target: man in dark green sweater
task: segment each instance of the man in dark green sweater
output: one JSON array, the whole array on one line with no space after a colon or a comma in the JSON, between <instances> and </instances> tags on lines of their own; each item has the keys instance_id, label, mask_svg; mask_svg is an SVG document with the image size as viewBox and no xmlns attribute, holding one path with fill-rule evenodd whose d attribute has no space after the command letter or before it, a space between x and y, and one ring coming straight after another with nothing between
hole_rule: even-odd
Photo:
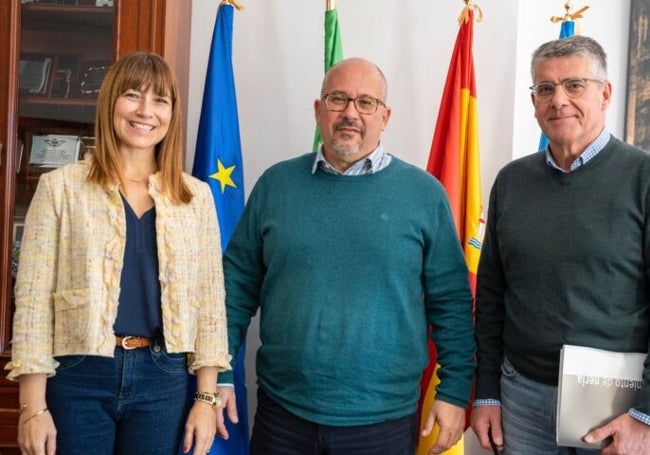
<instances>
[{"instance_id":1,"label":"man in dark green sweater","mask_svg":"<svg viewBox=\"0 0 650 455\"><path fill-rule=\"evenodd\" d=\"M431 453L439 453L456 443L463 433L465 408L469 398L474 367L475 346L472 319L472 297L468 282L468 274L443 187L431 175L384 152L379 138L389 119L384 75L373 63L360 59L348 59L333 67L325 77L319 99L315 100L315 113L324 143L320 151L283 162L268 169L256 184L224 257L230 352L235 354L244 340L251 318L259 310L261 347L257 353L258 405L251 443L252 454L414 454L419 433L416 414L422 373L428 362L428 324L433 324L433 337L438 353L440 386L424 429L428 434L436 421L442 430ZM235 413L233 391L221 388L229 413ZM228 374L220 374L220 381L228 382Z\"/></svg>"},{"instance_id":2,"label":"man in dark green sweater","mask_svg":"<svg viewBox=\"0 0 650 455\"><path fill-rule=\"evenodd\" d=\"M557 447L555 434L557 389L560 351L563 343L624 352L648 352L650 339L649 275L650 259L650 155L615 138L605 129L605 113L611 98L611 83L607 79L605 52L599 44L589 37L576 36L546 43L535 51L532 62L532 97L536 119L549 140L547 150L514 161L499 172L491 192L485 240L478 269L476 320L478 350L477 384L471 424L483 447L490 448L490 433L494 444L508 454L537 455L602 453L598 450ZM585 443L596 443L610 437L614 438L602 454L650 454L650 362L646 362L642 394L631 410L585 436Z\"/></svg>"}]
</instances>

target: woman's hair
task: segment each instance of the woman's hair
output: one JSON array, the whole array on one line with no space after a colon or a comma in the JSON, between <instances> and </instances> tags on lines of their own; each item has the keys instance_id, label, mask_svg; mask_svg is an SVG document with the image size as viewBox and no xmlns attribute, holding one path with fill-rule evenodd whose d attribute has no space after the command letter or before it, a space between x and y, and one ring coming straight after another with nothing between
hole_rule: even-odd
<instances>
[{"instance_id":1,"label":"woman's hair","mask_svg":"<svg viewBox=\"0 0 650 455\"><path fill-rule=\"evenodd\" d=\"M103 80L98 97L95 127L95 149L88 180L105 188L117 180L124 185L124 178L113 120L114 110L117 99L128 90L147 91L150 87L156 95L171 97L172 112L168 131L162 141L155 146L155 159L162 178L162 191L167 194L174 203L189 203L193 195L183 181L182 117L179 94L178 82L170 66L159 56L153 53L141 52L134 52L123 57L113 64Z\"/></svg>"}]
</instances>

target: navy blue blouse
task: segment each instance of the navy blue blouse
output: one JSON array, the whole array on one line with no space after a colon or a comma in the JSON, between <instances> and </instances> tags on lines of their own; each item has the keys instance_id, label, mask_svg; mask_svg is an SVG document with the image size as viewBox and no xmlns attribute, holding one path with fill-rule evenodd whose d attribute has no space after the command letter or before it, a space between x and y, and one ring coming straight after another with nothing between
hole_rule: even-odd
<instances>
[{"instance_id":1,"label":"navy blue blouse","mask_svg":"<svg viewBox=\"0 0 650 455\"><path fill-rule=\"evenodd\" d=\"M155 206L150 209L139 218L122 195L126 217L126 240L117 318L114 327L115 334L121 336L133 336L155 338L162 335L161 294L159 279L159 269L156 238L155 217Z\"/></svg>"}]
</instances>

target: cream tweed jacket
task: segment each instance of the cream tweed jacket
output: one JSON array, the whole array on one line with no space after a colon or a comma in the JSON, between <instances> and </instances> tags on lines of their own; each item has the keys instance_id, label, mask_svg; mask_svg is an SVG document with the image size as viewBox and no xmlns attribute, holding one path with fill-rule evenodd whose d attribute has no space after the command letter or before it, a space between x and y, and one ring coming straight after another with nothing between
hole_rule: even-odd
<instances>
[{"instance_id":1,"label":"cream tweed jacket","mask_svg":"<svg viewBox=\"0 0 650 455\"><path fill-rule=\"evenodd\" d=\"M53 357L63 355L95 355L113 357L115 345L114 324L116 319L126 236L125 213L117 183L107 191L86 181L90 166L90 161L80 161L42 175L26 217L15 292L16 307L13 324L12 359L5 368L10 371L7 378L15 381L21 374L42 373L52 376L58 364ZM168 352L190 352L189 372L205 366L216 366L221 371L229 369L223 276L219 229L213 198L208 185L188 175L183 178L194 196L191 203L175 205L162 193L159 173L149 178L149 192L155 202L163 332Z\"/></svg>"}]
</instances>

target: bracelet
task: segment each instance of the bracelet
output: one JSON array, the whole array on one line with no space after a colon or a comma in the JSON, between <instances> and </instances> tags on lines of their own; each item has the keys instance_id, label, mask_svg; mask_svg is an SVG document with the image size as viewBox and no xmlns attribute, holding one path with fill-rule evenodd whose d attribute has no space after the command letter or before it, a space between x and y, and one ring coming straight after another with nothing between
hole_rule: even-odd
<instances>
[{"instance_id":1,"label":"bracelet","mask_svg":"<svg viewBox=\"0 0 650 455\"><path fill-rule=\"evenodd\" d=\"M48 411L48 409L49 408L45 407L24 420L23 423L24 424L28 422L30 420Z\"/></svg>"}]
</instances>

